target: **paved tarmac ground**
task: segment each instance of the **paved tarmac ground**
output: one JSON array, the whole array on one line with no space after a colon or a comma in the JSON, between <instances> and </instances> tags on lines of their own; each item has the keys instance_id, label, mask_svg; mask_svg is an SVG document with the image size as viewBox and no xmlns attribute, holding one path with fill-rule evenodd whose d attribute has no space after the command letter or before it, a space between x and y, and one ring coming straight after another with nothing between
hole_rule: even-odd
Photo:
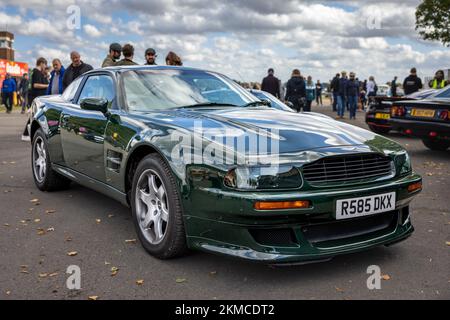
<instances>
[{"instance_id":1,"label":"paved tarmac ground","mask_svg":"<svg viewBox=\"0 0 450 320\"><path fill-rule=\"evenodd\" d=\"M0 122L0 299L88 299L89 295L102 299L450 299L450 152L434 152L425 148L421 141L396 134L388 135L409 150L415 170L424 176L424 190L414 201L412 205L415 233L406 241L389 248L381 247L361 253L337 257L328 262L310 265L278 268L238 261L196 251L186 257L168 261L161 261L148 255L138 242L126 241L136 239L129 209L100 194L75 184L67 192L41 193L34 185L30 163L30 144L19 140L27 117L16 112L7 116L1 107ZM74 264L81 268L81 290L70 291L66 287L66 268ZM369 290L366 285L369 265L379 265L384 276L380 290ZM357 120L350 122L365 129L364 113L358 111ZM331 115L330 107L313 107L313 110ZM68 252L77 252L69 257Z\"/></svg>"}]
</instances>

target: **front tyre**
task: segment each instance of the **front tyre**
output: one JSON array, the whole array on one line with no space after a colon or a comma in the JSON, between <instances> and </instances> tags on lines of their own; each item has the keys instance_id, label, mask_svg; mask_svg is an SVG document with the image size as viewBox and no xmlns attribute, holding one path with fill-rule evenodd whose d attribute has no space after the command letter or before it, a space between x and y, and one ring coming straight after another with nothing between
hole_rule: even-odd
<instances>
[{"instance_id":1,"label":"front tyre","mask_svg":"<svg viewBox=\"0 0 450 320\"><path fill-rule=\"evenodd\" d=\"M152 154L145 157L139 164L133 178L132 194L131 198L132 212L133 219L138 236L144 248L152 255L161 259L169 259L184 255L187 250L186 240L180 196L175 181L175 179L169 167L163 159L158 154Z\"/></svg>"},{"instance_id":2,"label":"front tyre","mask_svg":"<svg viewBox=\"0 0 450 320\"><path fill-rule=\"evenodd\" d=\"M38 129L33 137L31 158L32 162L31 164L33 173L33 177L36 185L41 191L54 191L67 189L70 185L71 181L54 171L51 166L47 144L47 140L45 135L41 129Z\"/></svg>"},{"instance_id":3,"label":"front tyre","mask_svg":"<svg viewBox=\"0 0 450 320\"><path fill-rule=\"evenodd\" d=\"M439 140L435 139L423 139L423 144L428 148L435 151L443 151L447 150L450 146L450 142L446 141Z\"/></svg>"}]
</instances>

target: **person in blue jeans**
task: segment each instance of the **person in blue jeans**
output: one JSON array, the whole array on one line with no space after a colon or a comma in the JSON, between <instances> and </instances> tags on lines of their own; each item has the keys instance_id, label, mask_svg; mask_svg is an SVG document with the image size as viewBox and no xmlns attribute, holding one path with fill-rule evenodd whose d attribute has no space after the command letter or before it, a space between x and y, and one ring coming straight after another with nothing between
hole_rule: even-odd
<instances>
[{"instance_id":1,"label":"person in blue jeans","mask_svg":"<svg viewBox=\"0 0 450 320\"><path fill-rule=\"evenodd\" d=\"M16 90L17 92L16 84L15 80L11 77L9 73L7 73L4 80L3 81L1 90L2 96L2 103L5 105L6 109L6 113L11 113L12 109L13 99L13 94Z\"/></svg>"},{"instance_id":2,"label":"person in blue jeans","mask_svg":"<svg viewBox=\"0 0 450 320\"><path fill-rule=\"evenodd\" d=\"M346 92L348 79L347 80L347 75L346 71L342 71L341 73L341 77L339 80L339 85L337 99L338 106L338 110L337 114L339 119L343 119L344 117L345 110L346 104L346 96L347 96Z\"/></svg>"},{"instance_id":3,"label":"person in blue jeans","mask_svg":"<svg viewBox=\"0 0 450 320\"><path fill-rule=\"evenodd\" d=\"M355 73L351 72L350 77L347 83L346 93L347 95L347 100L349 104L350 119L356 119L356 111L358 102L359 92L360 88L359 90L360 85L359 81L355 79Z\"/></svg>"},{"instance_id":4,"label":"person in blue jeans","mask_svg":"<svg viewBox=\"0 0 450 320\"><path fill-rule=\"evenodd\" d=\"M315 100L316 96L316 87L313 81L311 76L308 76L307 81L305 85L306 93L306 106L304 107L304 111L306 112L310 112L312 103Z\"/></svg>"}]
</instances>

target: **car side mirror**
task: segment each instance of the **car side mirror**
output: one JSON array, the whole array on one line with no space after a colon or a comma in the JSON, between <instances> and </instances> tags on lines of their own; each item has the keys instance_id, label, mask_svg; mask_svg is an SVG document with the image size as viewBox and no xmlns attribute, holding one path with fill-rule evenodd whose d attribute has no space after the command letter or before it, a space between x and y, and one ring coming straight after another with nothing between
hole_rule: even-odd
<instances>
[{"instance_id":1,"label":"car side mirror","mask_svg":"<svg viewBox=\"0 0 450 320\"><path fill-rule=\"evenodd\" d=\"M107 114L108 112L108 102L106 99L100 98L86 98L81 100L80 105L81 109L93 111L99 111L103 113L103 114Z\"/></svg>"}]
</instances>

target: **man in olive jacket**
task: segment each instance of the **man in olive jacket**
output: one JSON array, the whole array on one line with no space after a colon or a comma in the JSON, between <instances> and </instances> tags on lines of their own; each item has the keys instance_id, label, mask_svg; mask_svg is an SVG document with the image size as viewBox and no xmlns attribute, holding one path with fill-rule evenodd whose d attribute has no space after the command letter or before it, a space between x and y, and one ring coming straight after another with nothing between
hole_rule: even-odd
<instances>
[{"instance_id":1,"label":"man in olive jacket","mask_svg":"<svg viewBox=\"0 0 450 320\"><path fill-rule=\"evenodd\" d=\"M63 89L67 88L74 80L83 74L93 69L92 65L86 64L82 61L79 53L75 51L74 51L70 54L72 63L69 67L66 68L63 78Z\"/></svg>"},{"instance_id":2,"label":"man in olive jacket","mask_svg":"<svg viewBox=\"0 0 450 320\"><path fill-rule=\"evenodd\" d=\"M124 58L121 60L115 63L116 66L137 65L138 64L133 61L134 53L134 48L131 44L127 44L123 46L122 51Z\"/></svg>"},{"instance_id":3,"label":"man in olive jacket","mask_svg":"<svg viewBox=\"0 0 450 320\"><path fill-rule=\"evenodd\" d=\"M112 43L110 46L109 51L109 53L104 60L102 64L102 68L112 66L114 66L116 62L120 57L121 56L122 48L120 44L116 43Z\"/></svg>"}]
</instances>

